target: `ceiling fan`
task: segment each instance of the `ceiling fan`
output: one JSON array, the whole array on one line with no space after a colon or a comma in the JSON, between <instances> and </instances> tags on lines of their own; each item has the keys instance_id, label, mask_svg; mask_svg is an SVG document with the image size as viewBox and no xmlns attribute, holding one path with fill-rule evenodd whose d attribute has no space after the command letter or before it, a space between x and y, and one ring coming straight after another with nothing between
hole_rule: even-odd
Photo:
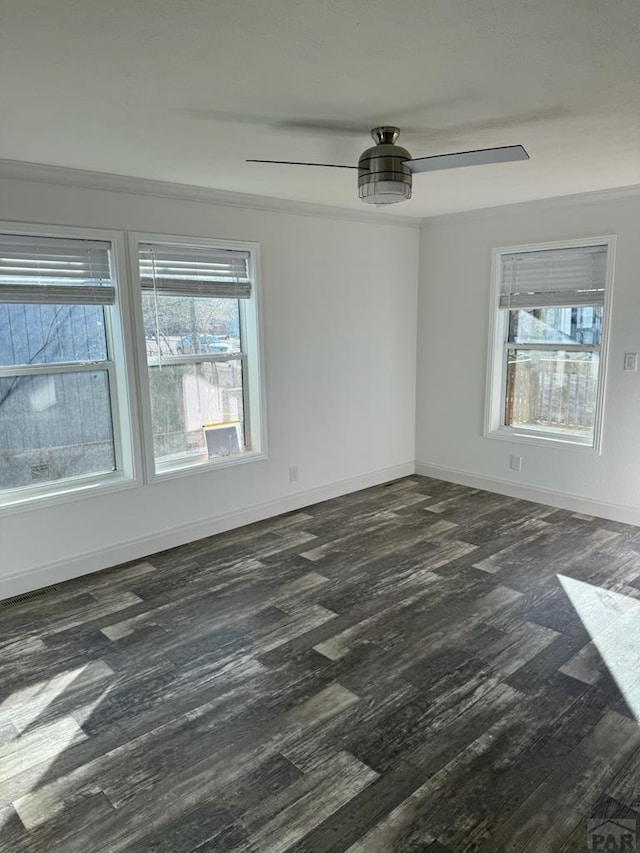
<instances>
[{"instance_id":1,"label":"ceiling fan","mask_svg":"<svg viewBox=\"0 0 640 853\"><path fill-rule=\"evenodd\" d=\"M376 144L363 152L357 166L287 161L250 159L246 162L315 166L334 168L357 169L359 198L364 202L379 205L397 203L411 198L412 174L459 167L528 160L529 156L523 146L517 145L438 155L413 159L406 149L396 144L400 129L392 126L381 126L371 129L371 135Z\"/></svg>"}]
</instances>

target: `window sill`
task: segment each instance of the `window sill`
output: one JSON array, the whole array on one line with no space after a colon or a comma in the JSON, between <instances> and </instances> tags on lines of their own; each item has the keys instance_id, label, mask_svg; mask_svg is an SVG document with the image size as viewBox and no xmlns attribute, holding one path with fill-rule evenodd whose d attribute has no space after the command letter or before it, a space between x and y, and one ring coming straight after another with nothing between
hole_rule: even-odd
<instances>
[{"instance_id":1,"label":"window sill","mask_svg":"<svg viewBox=\"0 0 640 853\"><path fill-rule=\"evenodd\" d=\"M231 456L208 459L200 457L188 462L165 463L166 467L156 470L151 477L152 483L181 477L210 472L221 469L268 459L267 453L262 451L249 451Z\"/></svg>"},{"instance_id":2,"label":"window sill","mask_svg":"<svg viewBox=\"0 0 640 853\"><path fill-rule=\"evenodd\" d=\"M57 483L52 483L50 489L41 489L27 493L27 488L20 493L16 489L13 493L0 496L0 517L32 510L40 510L70 502L104 495L140 486L141 484L136 478L122 474L114 474L98 480L88 481L75 480Z\"/></svg>"},{"instance_id":3,"label":"window sill","mask_svg":"<svg viewBox=\"0 0 640 853\"><path fill-rule=\"evenodd\" d=\"M566 436L558 433L529 430L519 428L499 427L485 433L484 438L549 447L564 448L581 452L598 452L594 442L590 439L582 439L577 436Z\"/></svg>"}]
</instances>

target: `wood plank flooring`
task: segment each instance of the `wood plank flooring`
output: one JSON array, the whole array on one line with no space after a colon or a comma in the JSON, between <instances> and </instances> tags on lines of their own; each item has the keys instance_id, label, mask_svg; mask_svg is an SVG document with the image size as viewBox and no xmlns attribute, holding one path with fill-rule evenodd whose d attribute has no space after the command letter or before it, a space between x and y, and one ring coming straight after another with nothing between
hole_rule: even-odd
<instances>
[{"instance_id":1,"label":"wood plank flooring","mask_svg":"<svg viewBox=\"0 0 640 853\"><path fill-rule=\"evenodd\" d=\"M243 852L250 853L490 853L588 850L588 821L608 821L610 835L640 816L640 529L416 476L316 505L308 509L151 556L144 560L67 583L43 597L0 609L0 853Z\"/></svg>"}]
</instances>

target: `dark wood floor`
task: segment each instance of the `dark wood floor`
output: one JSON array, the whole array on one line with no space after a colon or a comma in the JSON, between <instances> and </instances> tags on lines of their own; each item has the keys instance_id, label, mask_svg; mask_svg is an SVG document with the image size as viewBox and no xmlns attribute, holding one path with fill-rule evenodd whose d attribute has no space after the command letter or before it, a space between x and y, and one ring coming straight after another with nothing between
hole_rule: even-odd
<instances>
[{"instance_id":1,"label":"dark wood floor","mask_svg":"<svg viewBox=\"0 0 640 853\"><path fill-rule=\"evenodd\" d=\"M148 559L63 585L43 598L0 609L0 852L116 853L120 851L250 851L254 853L354 853L587 850L588 820L609 820L628 831L640 808L640 589L640 529L424 478L413 477L159 554Z\"/></svg>"}]
</instances>

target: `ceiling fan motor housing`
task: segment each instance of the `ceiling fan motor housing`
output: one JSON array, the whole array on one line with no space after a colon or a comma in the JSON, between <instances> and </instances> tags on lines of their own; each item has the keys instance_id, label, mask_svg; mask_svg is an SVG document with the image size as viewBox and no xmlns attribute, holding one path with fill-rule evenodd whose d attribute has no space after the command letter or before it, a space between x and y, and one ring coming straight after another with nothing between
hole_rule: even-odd
<instances>
[{"instance_id":1,"label":"ceiling fan motor housing","mask_svg":"<svg viewBox=\"0 0 640 853\"><path fill-rule=\"evenodd\" d=\"M358 182L359 196L362 201L379 205L399 202L411 198L412 174L405 162L411 160L411 156L407 150L395 144L399 131L397 127L384 126L372 129L371 134L377 144L368 149L360 156L358 164Z\"/></svg>"}]
</instances>

